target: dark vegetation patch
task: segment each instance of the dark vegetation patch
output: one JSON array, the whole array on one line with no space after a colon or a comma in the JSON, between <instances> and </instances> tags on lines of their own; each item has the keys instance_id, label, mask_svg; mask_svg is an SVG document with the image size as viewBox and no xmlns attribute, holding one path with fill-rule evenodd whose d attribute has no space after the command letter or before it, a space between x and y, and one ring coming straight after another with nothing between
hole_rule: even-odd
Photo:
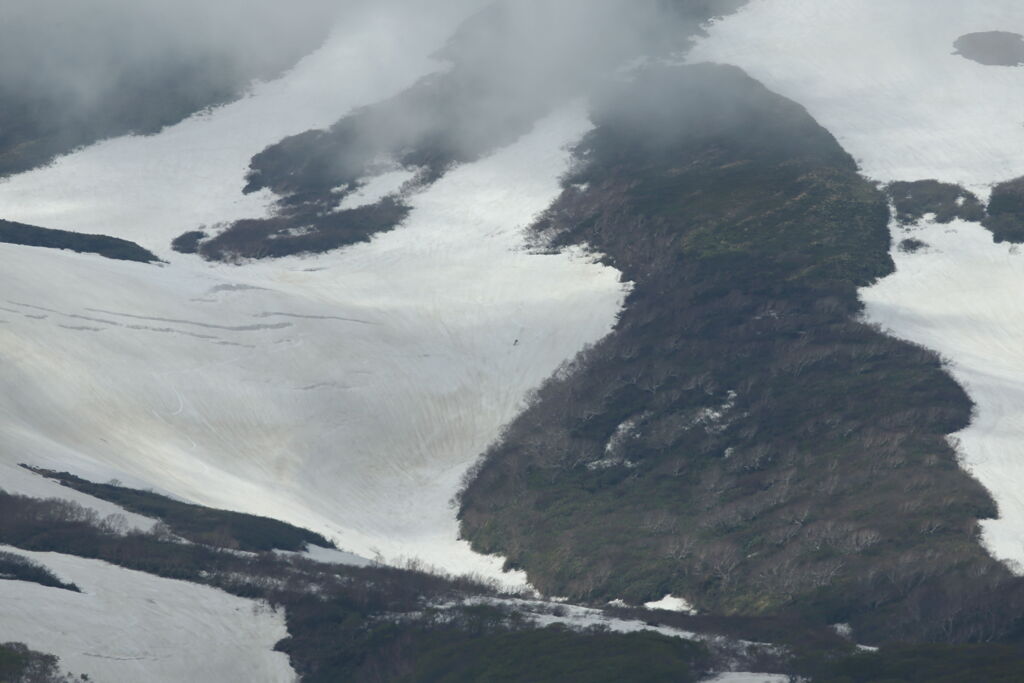
<instances>
[{"instance_id":1,"label":"dark vegetation patch","mask_svg":"<svg viewBox=\"0 0 1024 683\"><path fill-rule=\"evenodd\" d=\"M1024 242L1024 177L997 184L993 189L988 208L988 215L982 223L991 231L996 242L1003 242L1020 243Z\"/></svg>"},{"instance_id":2,"label":"dark vegetation patch","mask_svg":"<svg viewBox=\"0 0 1024 683\"><path fill-rule=\"evenodd\" d=\"M32 582L44 586L80 592L79 588L72 583L67 583L62 581L46 567L24 556L14 553L0 551L0 579Z\"/></svg>"},{"instance_id":3,"label":"dark vegetation patch","mask_svg":"<svg viewBox=\"0 0 1024 683\"><path fill-rule=\"evenodd\" d=\"M901 224L912 224L930 213L935 215L935 220L940 223L948 223L955 219L981 223L991 231L996 242L1024 243L1024 177L1002 182L994 187L987 207L982 204L974 194L957 185L930 180L890 183L886 189L896 209L896 216Z\"/></svg>"},{"instance_id":4,"label":"dark vegetation patch","mask_svg":"<svg viewBox=\"0 0 1024 683\"><path fill-rule=\"evenodd\" d=\"M196 251L206 259L225 261L278 257L306 253L319 253L367 240L374 234L392 229L401 223L409 213L409 207L393 197L387 197L374 204L336 212L310 203L296 203L293 211L281 212L268 219L246 219L233 223L230 228L205 241L196 243Z\"/></svg>"},{"instance_id":5,"label":"dark vegetation patch","mask_svg":"<svg viewBox=\"0 0 1024 683\"><path fill-rule=\"evenodd\" d=\"M113 259L151 263L160 260L155 255L133 242L104 235L87 234L32 226L0 219L0 242L19 245L60 249L67 249L80 253L92 253Z\"/></svg>"},{"instance_id":6,"label":"dark vegetation patch","mask_svg":"<svg viewBox=\"0 0 1024 683\"><path fill-rule=\"evenodd\" d=\"M936 644L901 644L883 647L878 653L866 653L805 668L815 683L979 683L1017 683L1024 680L1024 648L1020 645L986 644L960 645Z\"/></svg>"},{"instance_id":7,"label":"dark vegetation patch","mask_svg":"<svg viewBox=\"0 0 1024 683\"><path fill-rule=\"evenodd\" d=\"M625 599L635 604L674 593L715 614L789 615L818 624L848 622L865 642L912 638L948 641L988 640L1013 633L1024 610L1022 583L980 547L977 520L997 514L989 494L962 470L945 436L966 426L973 406L934 354L860 323L857 289L892 271L886 197L858 175L855 163L801 107L768 91L734 68L700 65L653 72L610 93L592 112L597 127L578 148L579 167L567 180L566 190L536 229L552 247L588 243L635 284L614 331L546 384L469 477L460 501L461 531L478 551L503 554L543 592L583 600Z\"/></svg>"},{"instance_id":8,"label":"dark vegetation patch","mask_svg":"<svg viewBox=\"0 0 1024 683\"><path fill-rule=\"evenodd\" d=\"M600 630L573 632L555 627L540 631L511 603L478 604L469 600L500 598L494 586L470 577L452 577L428 573L414 566L404 569L381 566L359 567L323 564L268 552L248 556L196 543L182 543L163 532L123 532L91 511L69 501L35 499L0 492L0 542L29 550L58 552L105 561L126 568L212 586L241 597L264 600L285 610L289 635L276 646L287 655L305 683L412 681L471 681L618 680L697 681L708 668L721 670L734 661L747 662L743 653L714 640L708 645L667 638L656 633L620 634ZM766 649L764 665L777 671L787 656ZM755 633L747 624L730 625L736 633ZM632 669L635 673L614 680L601 671L620 673ZM851 648L844 645L833 648L833 657L843 657ZM708 626L720 629L723 619ZM573 679L574 670L586 674Z\"/></svg>"},{"instance_id":9,"label":"dark vegetation patch","mask_svg":"<svg viewBox=\"0 0 1024 683\"><path fill-rule=\"evenodd\" d=\"M957 185L931 180L923 180L912 182L896 182L889 184L886 188L896 208L896 219L904 225L920 221L927 213L935 214L935 220L939 223L948 223L955 219L976 222L982 221L985 216L985 208L975 195Z\"/></svg>"},{"instance_id":10,"label":"dark vegetation patch","mask_svg":"<svg viewBox=\"0 0 1024 683\"><path fill-rule=\"evenodd\" d=\"M828 628L791 618L735 617L619 609L605 610L611 616L722 636L699 644L648 632L623 634L597 629L570 631L558 625L539 630L511 603L478 603L473 600L500 597L492 585L467 577L444 576L409 567L323 565L297 557L285 558L269 552L248 556L196 543L183 544L162 531L124 533L119 522L101 520L96 513L69 501L34 499L0 492L0 543L37 551L57 552L106 561L119 566L215 587L241 597L265 600L285 611L289 635L277 644L305 683L459 681L690 681L730 667L813 676L813 681L876 681L914 671L940 671L923 659L936 656L949 675L945 678L907 677L905 681L1004 681L995 674L1015 670L1019 648L885 647L879 655L855 653L853 645ZM62 682L55 657L33 653L16 644L0 645L0 681ZM735 648L736 639L777 644L779 648ZM16 678L23 671L42 672L49 676ZM974 670L994 675L983 679L969 676Z\"/></svg>"},{"instance_id":11,"label":"dark vegetation patch","mask_svg":"<svg viewBox=\"0 0 1024 683\"><path fill-rule=\"evenodd\" d=\"M172 241L171 247L174 251L185 254L194 254L198 252L200 242L208 236L206 232L199 230L188 231L180 235Z\"/></svg>"},{"instance_id":12,"label":"dark vegetation patch","mask_svg":"<svg viewBox=\"0 0 1024 683\"><path fill-rule=\"evenodd\" d=\"M210 508L178 501L152 492L132 489L116 485L94 483L65 472L58 472L25 466L31 471L59 482L65 486L117 505L131 512L157 519L166 524L170 532L190 541L216 547L255 552L275 550L305 551L308 544L331 548L335 547L333 543L319 534L270 518Z\"/></svg>"},{"instance_id":13,"label":"dark vegetation patch","mask_svg":"<svg viewBox=\"0 0 1024 683\"><path fill-rule=\"evenodd\" d=\"M88 677L84 675L79 678L61 672L59 668L59 658L50 654L46 654L31 650L24 643L9 642L0 644L0 680L4 683L70 683L74 681L88 681Z\"/></svg>"},{"instance_id":14,"label":"dark vegetation patch","mask_svg":"<svg viewBox=\"0 0 1024 683\"><path fill-rule=\"evenodd\" d=\"M900 241L899 246L900 251L907 253L915 253L927 247L927 243L915 238L907 238Z\"/></svg>"},{"instance_id":15,"label":"dark vegetation patch","mask_svg":"<svg viewBox=\"0 0 1024 683\"><path fill-rule=\"evenodd\" d=\"M663 682L688 683L702 679L710 659L704 646L676 638L647 633L617 634L602 632L583 634L556 625L545 629L505 632L473 638L449 639L443 631L431 633L426 650L409 673L396 679L413 683L428 681L440 683L472 683L480 681L536 683L561 683L565 681L585 681L594 683L647 682Z\"/></svg>"},{"instance_id":16,"label":"dark vegetation patch","mask_svg":"<svg viewBox=\"0 0 1024 683\"><path fill-rule=\"evenodd\" d=\"M474 161L522 137L537 121L560 105L590 90L613 69L635 56L665 52L688 40L708 18L737 9L746 0L706 0L662 3L645 0L635 15L647 18L646 10L659 5L674 12L671 32L638 19L633 27L594 26L591 34L571 27L562 32L549 27L524 34L515 13L514 3L496 2L465 22L437 57L451 63L449 71L426 77L393 98L356 110L325 130L311 130L280 141L252 157L245 192L268 189L280 196L272 218L236 222L198 250L207 259L224 260L324 251L367 239L373 234L394 228L404 219L408 209L394 196L374 206L334 213L338 203L378 169L383 159L421 172L411 185L421 188L429 185L457 165ZM531 42L530 49L523 49L524 38ZM648 40L636 41L634 35L646 36ZM551 15L565 19L556 8Z\"/></svg>"},{"instance_id":17,"label":"dark vegetation patch","mask_svg":"<svg viewBox=\"0 0 1024 683\"><path fill-rule=\"evenodd\" d=\"M1024 64L1024 37L1016 33L1001 31L989 31L965 34L954 42L955 53L983 65L1018 66Z\"/></svg>"}]
</instances>

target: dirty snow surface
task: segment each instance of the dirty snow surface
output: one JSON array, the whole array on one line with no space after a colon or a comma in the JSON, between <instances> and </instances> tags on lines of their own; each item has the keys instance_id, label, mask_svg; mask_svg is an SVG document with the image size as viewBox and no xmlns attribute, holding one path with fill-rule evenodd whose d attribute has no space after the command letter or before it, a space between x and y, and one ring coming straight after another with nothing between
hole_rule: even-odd
<instances>
[{"instance_id":1,"label":"dirty snow surface","mask_svg":"<svg viewBox=\"0 0 1024 683\"><path fill-rule=\"evenodd\" d=\"M216 589L135 572L101 562L53 553L34 553L0 545L0 550L17 553L46 566L62 579L77 584L81 593L18 581L0 580L0 602L3 618L0 622L0 641L22 641L35 650L60 654L62 668L75 674L88 674L91 680L113 683L208 681L247 683L286 683L296 679L285 654L272 651L274 644L287 635L283 615L260 603L235 597Z\"/></svg>"},{"instance_id":2,"label":"dirty snow surface","mask_svg":"<svg viewBox=\"0 0 1024 683\"><path fill-rule=\"evenodd\" d=\"M321 532L348 552L394 561L413 556L452 572L476 571L517 585L524 575L501 573L501 559L478 556L459 540L451 499L463 474L522 408L527 394L584 346L608 333L624 296L618 273L583 253L535 254L526 249L525 228L557 197L573 143L591 128L584 102L574 103L538 122L531 133L489 157L459 168L408 200L413 210L402 226L371 241L325 255L237 265L213 264L169 251L172 238L199 225L266 215L268 196L241 196L249 157L285 135L331 123L351 109L389 96L421 76L444 67L428 58L478 2L467 0L381 28L374 12L345 23L328 43L279 81L258 86L249 97L151 136L110 140L58 160L57 164L0 182L0 217L31 223L99 232L137 241L169 260L164 266L142 265L65 252L0 245L0 463L26 462L103 481L116 477L129 486L150 487L194 502L277 518ZM365 190L377 193L401 180L391 172Z\"/></svg>"},{"instance_id":3,"label":"dirty snow surface","mask_svg":"<svg viewBox=\"0 0 1024 683\"><path fill-rule=\"evenodd\" d=\"M755 0L744 10L715 24L691 54L691 59L736 64L772 89L803 104L859 162L866 176L881 181L936 179L961 184L987 199L992 184L1024 175L1024 68L983 65L954 54L953 43L964 34L989 31L1024 32L1024 11L1016 0L967 3L956 0L904 0L898 3L846 2L839 0ZM966 467L991 491L999 506L1000 518L983 522L985 543L994 555L1019 568L1024 559L1024 351L1020 345L1024 326L1024 258L1015 247L993 243L991 235L978 224L935 225L927 220L907 232L893 225L895 242L911 234L929 246L912 255L893 250L897 272L862 292L867 320L879 323L895 334L938 351L951 362L953 373L978 405L974 422L957 436Z\"/></svg>"}]
</instances>

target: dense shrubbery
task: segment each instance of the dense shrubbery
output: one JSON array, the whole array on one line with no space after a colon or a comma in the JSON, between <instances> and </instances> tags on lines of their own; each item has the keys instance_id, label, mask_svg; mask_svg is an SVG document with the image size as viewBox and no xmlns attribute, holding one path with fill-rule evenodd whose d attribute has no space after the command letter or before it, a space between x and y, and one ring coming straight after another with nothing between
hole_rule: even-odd
<instances>
[{"instance_id":1,"label":"dense shrubbery","mask_svg":"<svg viewBox=\"0 0 1024 683\"><path fill-rule=\"evenodd\" d=\"M329 201L300 203L287 209L280 209L274 217L263 219L247 219L236 222L213 238L204 241L189 239L194 232L181 235L174 242L178 251L186 252L193 248L206 259L229 261L251 258L277 257L306 253L320 253L343 246L367 240L374 234L394 228L409 214L409 207L394 198L386 198L374 204L337 212L331 211L338 196Z\"/></svg>"},{"instance_id":2,"label":"dense shrubbery","mask_svg":"<svg viewBox=\"0 0 1024 683\"><path fill-rule=\"evenodd\" d=\"M532 404L488 453L461 498L462 531L479 551L503 553L544 592L582 599L649 600L673 592L708 610L729 614L795 614L819 623L851 622L862 639L985 640L1010 634L1024 608L1022 584L978 544L977 519L997 514L984 488L962 471L945 436L967 425L972 405L934 355L858 322L858 288L891 271L886 197L858 175L855 163L800 107L773 94L732 68L703 65L656 73L613 92L595 112L596 129L577 151L581 162L562 197L536 229L554 245L589 243L635 283L615 331L539 390ZM636 108L635 102L656 102L652 109Z\"/></svg>"},{"instance_id":3,"label":"dense shrubbery","mask_svg":"<svg viewBox=\"0 0 1024 683\"><path fill-rule=\"evenodd\" d=\"M75 680L86 681L87 677L76 678L68 674L63 674L59 668L59 659L55 656L34 651L22 643L0 643L0 683L70 683Z\"/></svg>"},{"instance_id":4,"label":"dense shrubbery","mask_svg":"<svg viewBox=\"0 0 1024 683\"><path fill-rule=\"evenodd\" d=\"M44 586L65 589L80 592L79 588L72 583L63 582L54 574L45 567L21 555L8 552L0 552L0 579L16 580L37 583Z\"/></svg>"},{"instance_id":5,"label":"dense shrubbery","mask_svg":"<svg viewBox=\"0 0 1024 683\"><path fill-rule=\"evenodd\" d=\"M480 676L499 676L493 680L556 680L566 666L594 673L599 665L613 670L642 665L647 656L665 657L665 664L652 668L648 680L667 681L689 680L710 661L706 647L649 633L627 636L619 634L581 635L554 630L542 636L517 635L534 627L510 607L462 603L463 598L498 595L492 586L470 578L448 577L413 569L327 565L267 553L251 556L178 541L158 533L124 533L118 524L101 520L95 513L68 501L34 499L0 492L0 542L31 550L58 552L98 559L161 576L210 585L243 597L266 600L285 611L290 636L277 645L307 682L428 680L438 669L450 666L467 677L435 680L481 680ZM562 657L555 656L554 641L568 646ZM533 661L533 668L523 669L523 662Z\"/></svg>"},{"instance_id":6,"label":"dense shrubbery","mask_svg":"<svg viewBox=\"0 0 1024 683\"><path fill-rule=\"evenodd\" d=\"M1024 242L1024 177L996 185L993 189L988 207L988 215L983 222L986 227L992 231L996 243L1005 241L1017 243Z\"/></svg>"},{"instance_id":7,"label":"dense shrubbery","mask_svg":"<svg viewBox=\"0 0 1024 683\"><path fill-rule=\"evenodd\" d=\"M498 683L561 683L567 681L585 681L589 683L648 683L660 682L687 683L704 678L703 674L710 662L704 647L696 643L654 634L635 633L626 635L603 632L581 633L556 626L538 630L500 632L473 637L438 629L428 633L408 672L393 679L405 683L473 683L483 681Z\"/></svg>"},{"instance_id":8,"label":"dense shrubbery","mask_svg":"<svg viewBox=\"0 0 1024 683\"><path fill-rule=\"evenodd\" d=\"M884 647L877 653L864 653L835 661L810 665L805 670L815 683L1017 683L1024 680L1024 650L1018 645L993 645L902 644Z\"/></svg>"},{"instance_id":9,"label":"dense shrubbery","mask_svg":"<svg viewBox=\"0 0 1024 683\"><path fill-rule=\"evenodd\" d=\"M172 249L180 253L189 254L197 253L199 248L200 242L208 236L206 232L198 230L194 230L183 233L173 240L171 244Z\"/></svg>"},{"instance_id":10,"label":"dense shrubbery","mask_svg":"<svg viewBox=\"0 0 1024 683\"><path fill-rule=\"evenodd\" d=\"M121 524L67 501L35 499L0 493L0 543L100 559L128 568L214 586L243 597L266 600L285 611L290 635L278 644L306 683L360 682L493 681L629 680L673 682L699 680L705 672L737 664L735 651L649 633L620 634L596 630L577 632L558 626L537 630L512 603L481 604L464 598L497 597L493 587L470 578L446 577L411 568L334 566L271 554L245 555L176 541L159 533L125 533ZM973 671L990 672L992 681L1014 680L1021 658L1017 647L948 648L924 646L884 648L881 653L850 656L854 646L831 630L791 619L702 616L613 608L611 615L627 619L642 619L692 632L721 634L727 638L776 643L783 647L744 654L743 666L757 670L786 671L830 683L865 683L876 680L974 682ZM56 658L9 645L0 647L0 682L63 683ZM937 672L946 677L929 678L920 672ZM25 671L37 677L16 677Z\"/></svg>"},{"instance_id":11,"label":"dense shrubbery","mask_svg":"<svg viewBox=\"0 0 1024 683\"><path fill-rule=\"evenodd\" d=\"M924 180L913 182L896 182L889 184L886 188L895 206L897 219L903 224L914 223L930 213L935 215L935 220L940 223L948 223L955 219L979 222L985 217L985 208L974 194L956 185L930 180Z\"/></svg>"},{"instance_id":12,"label":"dense shrubbery","mask_svg":"<svg viewBox=\"0 0 1024 683\"><path fill-rule=\"evenodd\" d=\"M274 519L223 510L219 510L182 502L152 492L136 490L110 484L93 483L70 474L30 468L37 473L57 480L65 485L98 498L114 503L132 512L159 520L166 524L172 533L194 542L217 547L256 552L272 550L304 551L309 543L323 547L335 547L332 543L321 535Z\"/></svg>"},{"instance_id":13,"label":"dense shrubbery","mask_svg":"<svg viewBox=\"0 0 1024 683\"><path fill-rule=\"evenodd\" d=\"M93 253L113 259L151 263L159 260L155 255L133 242L104 235L86 234L31 226L0 219L0 242L20 245L70 250L81 253Z\"/></svg>"}]
</instances>

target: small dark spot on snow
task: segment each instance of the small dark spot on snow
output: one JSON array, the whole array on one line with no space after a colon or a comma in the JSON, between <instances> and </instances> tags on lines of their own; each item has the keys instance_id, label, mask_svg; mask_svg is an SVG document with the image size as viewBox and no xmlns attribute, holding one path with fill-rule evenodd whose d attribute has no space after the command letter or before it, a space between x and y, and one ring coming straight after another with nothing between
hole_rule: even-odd
<instances>
[{"instance_id":1,"label":"small dark spot on snow","mask_svg":"<svg viewBox=\"0 0 1024 683\"><path fill-rule=\"evenodd\" d=\"M925 242L915 238L908 238L901 241L899 245L899 251L907 253L915 253L927 246Z\"/></svg>"}]
</instances>

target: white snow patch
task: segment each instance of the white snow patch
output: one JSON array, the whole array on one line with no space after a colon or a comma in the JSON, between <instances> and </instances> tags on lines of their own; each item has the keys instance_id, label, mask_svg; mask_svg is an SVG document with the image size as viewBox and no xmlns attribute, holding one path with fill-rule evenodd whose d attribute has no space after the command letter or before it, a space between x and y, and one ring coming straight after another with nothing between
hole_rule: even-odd
<instances>
[{"instance_id":1,"label":"white snow patch","mask_svg":"<svg viewBox=\"0 0 1024 683\"><path fill-rule=\"evenodd\" d=\"M345 196L335 208L335 212L352 209L374 204L388 196L398 193L404 185L416 176L417 170L400 168L383 172L378 175L365 179L358 189Z\"/></svg>"},{"instance_id":2,"label":"white snow patch","mask_svg":"<svg viewBox=\"0 0 1024 683\"><path fill-rule=\"evenodd\" d=\"M571 156L567 148L591 128L581 102L548 117L520 141L476 163L461 166L409 200L413 211L401 227L362 244L320 256L257 262L241 267L205 263L187 256L163 268L59 251L2 245L0 352L0 462L23 462L68 471L98 482L118 478L135 487L153 486L199 504L273 517L323 533L344 549L365 557L414 557L452 572L476 572L522 585L524 574L503 575L501 559L475 555L459 537L450 501L464 472L521 410L526 396L568 358L609 332L624 297L618 273L579 250L558 254L530 253L524 228L556 198ZM61 160L50 179L80 201L79 209L64 205L74 225L107 210L87 203L97 158L88 150ZM162 135L134 141L136 153L162 165L175 158ZM159 210L153 226L130 228L124 214L110 213L110 231L129 238L133 229L171 236ZM164 188L184 206L190 202L186 188ZM163 177L155 173L149 193L162 198ZM9 216L9 195L0 194L0 215ZM50 187L45 170L33 174L40 188ZM135 210L148 217L145 198Z\"/></svg>"},{"instance_id":3,"label":"white snow patch","mask_svg":"<svg viewBox=\"0 0 1024 683\"><path fill-rule=\"evenodd\" d=\"M260 603L235 597L216 589L128 570L97 561L52 553L35 553L0 545L0 550L15 552L48 567L63 580L73 582L84 591L80 593L18 581L0 580L0 641L21 641L34 649L59 655L63 670L90 676L93 680L112 683L203 681L283 683L296 680L286 655L272 650L276 642L287 636L283 615Z\"/></svg>"},{"instance_id":4,"label":"white snow patch","mask_svg":"<svg viewBox=\"0 0 1024 683\"><path fill-rule=\"evenodd\" d=\"M850 2L843 0L753 0L745 8L710 25L707 38L699 39L687 59L691 62L711 61L737 65L773 90L800 103L858 160L866 176L884 181L933 179L956 183L982 193L991 183L1024 175L1024 69L981 65L954 54L953 42L964 33L997 29L1024 33L1024 17L1018 0L988 0L982 4L955 0L902 0L898 2Z\"/></svg>"},{"instance_id":5,"label":"white snow patch","mask_svg":"<svg viewBox=\"0 0 1024 683\"><path fill-rule=\"evenodd\" d=\"M1024 260L1009 244L995 244L990 233L980 225L958 221L947 225L924 221L915 227L913 235L929 243L930 249L909 254L894 247L891 253L897 267L896 272L861 292L868 318L897 336L924 345L952 360L950 371L976 402L977 413L969 427L953 436L962 456L962 463L993 495L999 507L999 518L981 521L985 543L996 557L1015 564L1024 563L1024 349L1019 342L1024 334L1024 302L1018 294L1024 289ZM900 226L892 225L893 233L899 235Z\"/></svg>"},{"instance_id":6,"label":"white snow patch","mask_svg":"<svg viewBox=\"0 0 1024 683\"><path fill-rule=\"evenodd\" d=\"M644 603L644 607L651 609L666 610L670 611L683 612L689 614L696 614L696 611L690 603L685 599L667 594L665 597L657 601L653 601Z\"/></svg>"},{"instance_id":7,"label":"white snow patch","mask_svg":"<svg viewBox=\"0 0 1024 683\"><path fill-rule=\"evenodd\" d=\"M305 552L280 551L276 551L279 555L301 557L318 562L329 564L337 564L363 567L372 565L372 561L366 558L341 550L331 548L327 548L310 544Z\"/></svg>"}]
</instances>

